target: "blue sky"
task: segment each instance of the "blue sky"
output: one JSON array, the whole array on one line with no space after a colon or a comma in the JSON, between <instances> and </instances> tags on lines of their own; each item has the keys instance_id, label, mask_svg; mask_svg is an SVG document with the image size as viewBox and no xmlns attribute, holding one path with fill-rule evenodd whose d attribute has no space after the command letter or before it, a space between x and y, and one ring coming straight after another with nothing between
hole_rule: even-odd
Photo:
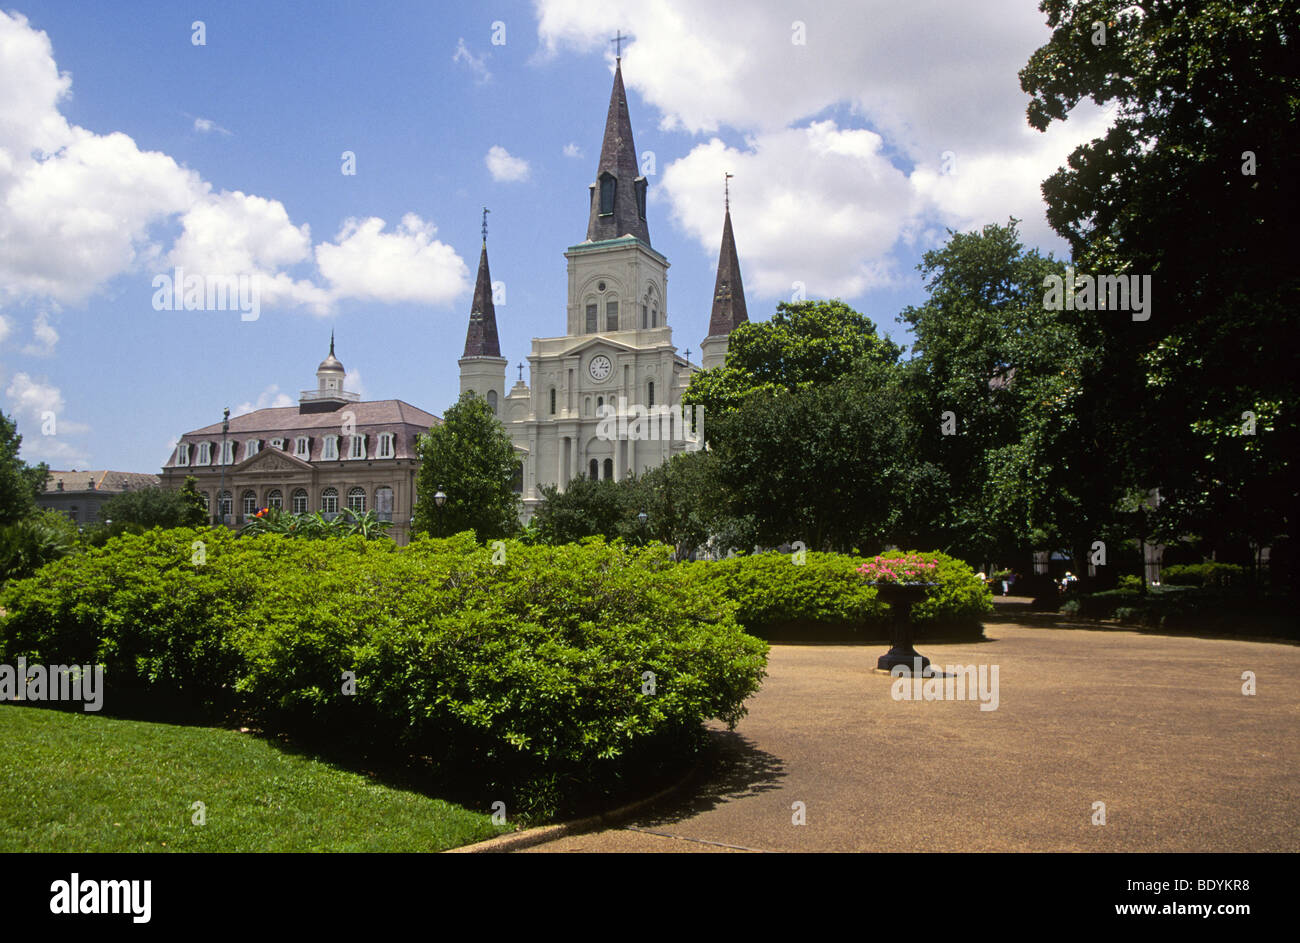
<instances>
[{"instance_id":1,"label":"blue sky","mask_svg":"<svg viewBox=\"0 0 1300 943\"><path fill-rule=\"evenodd\" d=\"M497 310L503 353L514 365L527 356L530 338L564 332L565 248L585 238L588 185L594 177L612 75L612 34L631 33L623 63L637 150L650 159L650 237L670 262L667 307L676 345L697 352L707 327L722 218L721 173L732 171L732 211L751 319L765 319L801 282L808 297L840 297L905 342L895 314L923 297L915 264L945 233L1019 216L1026 243L1063 252L1044 222L1038 185L1074 146L1104 128L1105 114L1084 110L1046 136L1027 130L1016 72L1048 34L1032 1L985 5L756 2L739 11L689 0L595 3L542 0L486 4L132 3L27 2L0 13L0 406L19 421L24 458L57 467L157 471L178 434L220 419L221 410L282 404L310 386L334 329L338 354L365 399L400 398L438 414L455 400L483 206L489 207L492 276L505 284L506 300ZM254 271L273 284L254 322L233 311L155 311L152 278L183 263L189 272ZM355 153L355 175L341 173L344 151ZM193 44L195 20L204 22L205 45ZM42 435L42 418L54 414L54 433Z\"/></svg>"}]
</instances>

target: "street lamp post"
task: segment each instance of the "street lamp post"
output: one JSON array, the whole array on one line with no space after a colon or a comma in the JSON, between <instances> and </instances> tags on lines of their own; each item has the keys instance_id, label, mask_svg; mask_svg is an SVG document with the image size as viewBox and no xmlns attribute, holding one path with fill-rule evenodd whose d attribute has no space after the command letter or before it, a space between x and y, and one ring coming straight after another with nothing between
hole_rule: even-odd
<instances>
[{"instance_id":1,"label":"street lamp post","mask_svg":"<svg viewBox=\"0 0 1300 943\"><path fill-rule=\"evenodd\" d=\"M644 510L639 512L637 516L640 525L641 537L641 544L645 545L645 529L648 518L648 516Z\"/></svg>"},{"instance_id":2,"label":"street lamp post","mask_svg":"<svg viewBox=\"0 0 1300 943\"><path fill-rule=\"evenodd\" d=\"M229 427L229 415L230 411L228 407L223 410L222 439L220 458L221 464L221 473L220 484L217 502L217 514L218 522L224 524L223 501L224 492L225 460L226 441Z\"/></svg>"},{"instance_id":3,"label":"street lamp post","mask_svg":"<svg viewBox=\"0 0 1300 943\"><path fill-rule=\"evenodd\" d=\"M443 536L442 531L442 509L446 500L446 496L440 488L434 495L434 500L436 509L437 527L437 534L440 539Z\"/></svg>"}]
</instances>

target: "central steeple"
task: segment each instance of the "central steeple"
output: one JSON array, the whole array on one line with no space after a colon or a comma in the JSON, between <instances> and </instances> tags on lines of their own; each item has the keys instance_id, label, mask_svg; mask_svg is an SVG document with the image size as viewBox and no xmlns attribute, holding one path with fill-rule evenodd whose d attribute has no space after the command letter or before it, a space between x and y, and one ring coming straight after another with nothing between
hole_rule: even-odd
<instances>
[{"instance_id":1,"label":"central steeple","mask_svg":"<svg viewBox=\"0 0 1300 943\"><path fill-rule=\"evenodd\" d=\"M596 242L631 236L650 246L646 214L646 177L638 175L638 164L622 75L621 58L616 60L616 68L607 117L596 181L590 188L590 210L587 241Z\"/></svg>"}]
</instances>

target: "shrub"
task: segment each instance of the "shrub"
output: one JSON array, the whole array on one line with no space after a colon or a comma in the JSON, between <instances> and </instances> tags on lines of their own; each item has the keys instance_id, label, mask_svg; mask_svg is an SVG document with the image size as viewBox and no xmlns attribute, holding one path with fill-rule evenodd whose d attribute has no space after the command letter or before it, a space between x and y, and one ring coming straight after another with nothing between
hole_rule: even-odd
<instances>
[{"instance_id":1,"label":"shrub","mask_svg":"<svg viewBox=\"0 0 1300 943\"><path fill-rule=\"evenodd\" d=\"M471 780L520 809L546 810L582 786L609 782L627 761L689 747L711 716L734 725L764 674L765 644L744 634L734 620L735 606L668 560L668 547L634 549L597 540L558 547L531 547L508 541L502 566L468 534L444 540L420 539L405 548L356 536L327 542L294 540L275 535L239 537L220 529L160 531L123 537L81 556L61 560L0 592L0 660L104 665L109 710L118 693L182 696L213 718L233 707L267 727L321 740L384 745L405 755L427 757L442 774ZM355 672L355 694L344 693L343 672ZM654 693L642 693L645 671L654 673ZM205 561L195 564L195 541L202 541Z\"/></svg>"},{"instance_id":2,"label":"shrub","mask_svg":"<svg viewBox=\"0 0 1300 943\"><path fill-rule=\"evenodd\" d=\"M1141 592L1144 589L1142 577L1131 574L1123 574L1118 577L1116 588L1122 590Z\"/></svg>"},{"instance_id":3,"label":"shrub","mask_svg":"<svg viewBox=\"0 0 1300 943\"><path fill-rule=\"evenodd\" d=\"M794 556L774 552L719 560L682 564L737 605L737 619L751 634L768 635L774 630L817 625L851 627L873 638L888 638L890 617L887 606L878 600L875 588L858 572L864 561L845 554L805 552L803 564L796 563ZM981 618L993 609L989 590L968 564L940 553L908 554L893 552L879 555L886 560L916 557L935 566L925 578L936 583L924 600L913 607L912 620L932 635L941 630L979 634Z\"/></svg>"},{"instance_id":4,"label":"shrub","mask_svg":"<svg viewBox=\"0 0 1300 943\"><path fill-rule=\"evenodd\" d=\"M1164 568L1162 575L1162 583L1177 585L1224 588L1238 588L1244 585L1248 578L1247 568L1238 565L1213 562L1206 562L1201 564L1175 565Z\"/></svg>"}]
</instances>

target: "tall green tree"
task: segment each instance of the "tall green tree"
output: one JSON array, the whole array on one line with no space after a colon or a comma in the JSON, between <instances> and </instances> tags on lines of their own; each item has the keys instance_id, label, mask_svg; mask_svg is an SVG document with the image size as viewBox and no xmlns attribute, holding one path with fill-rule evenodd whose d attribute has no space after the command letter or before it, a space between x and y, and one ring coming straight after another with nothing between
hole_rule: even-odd
<instances>
[{"instance_id":1,"label":"tall green tree","mask_svg":"<svg viewBox=\"0 0 1300 943\"><path fill-rule=\"evenodd\" d=\"M16 423L0 411L0 525L12 523L36 512L36 497L43 491L48 474L48 467L44 462L31 467L19 458L22 436L18 433Z\"/></svg>"},{"instance_id":2,"label":"tall green tree","mask_svg":"<svg viewBox=\"0 0 1300 943\"><path fill-rule=\"evenodd\" d=\"M1144 488L1160 488L1169 533L1186 528L1267 539L1269 530L1286 533L1294 549L1300 496L1288 460L1300 450L1300 389L1289 351L1300 325L1300 275L1294 263L1294 207L1300 204L1300 65L1300 6L1292 0L1252 3L1210 0L1182 3L1131 3L1126 0L1044 0L1040 6L1053 33L1020 73L1022 88L1031 95L1027 120L1039 131L1061 120L1084 98L1116 107L1108 133L1079 147L1042 186L1051 224L1069 242L1077 265L1087 272L1151 276L1153 301L1147 321L1114 313L1098 322L1103 357L1093 408L1119 416L1127 427L1109 443L1116 460L1127 456Z\"/></svg>"},{"instance_id":3,"label":"tall green tree","mask_svg":"<svg viewBox=\"0 0 1300 943\"><path fill-rule=\"evenodd\" d=\"M1100 356L1092 324L1044 306L1044 281L1065 272L1063 263L1023 248L1014 218L1006 225L989 225L976 232L952 233L944 246L926 253L918 267L926 278L927 302L903 311L899 319L910 325L916 338L907 377L925 405L916 425L926 454L943 469L951 487L938 524L948 534L937 543L962 555L983 560L1036 550L1067 550L1080 560L1096 540L1113 539L1117 503L1129 480L1108 446L1117 433L1113 415L1092 409L1090 394Z\"/></svg>"},{"instance_id":4,"label":"tall green tree","mask_svg":"<svg viewBox=\"0 0 1300 943\"><path fill-rule=\"evenodd\" d=\"M418 533L450 535L465 530L474 530L481 541L514 535L519 530L519 499L513 488L517 459L509 435L486 401L469 390L444 414L442 423L420 438L418 453L422 463L418 477L414 530ZM434 499L438 490L447 495L443 507L438 509Z\"/></svg>"}]
</instances>

